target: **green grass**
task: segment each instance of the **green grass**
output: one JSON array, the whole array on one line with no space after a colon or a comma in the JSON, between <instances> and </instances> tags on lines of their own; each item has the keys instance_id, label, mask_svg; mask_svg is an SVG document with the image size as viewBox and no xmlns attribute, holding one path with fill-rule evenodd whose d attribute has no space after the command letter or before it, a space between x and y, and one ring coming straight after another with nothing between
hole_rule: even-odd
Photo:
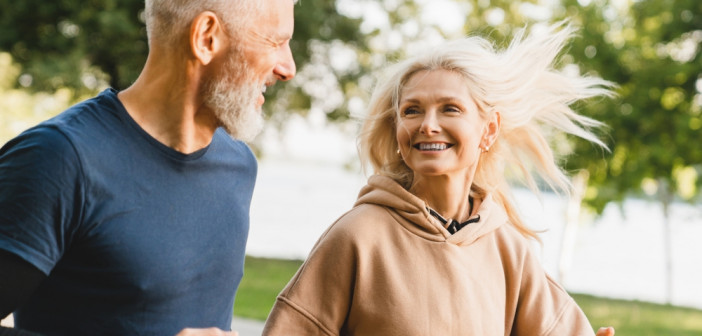
<instances>
[{"instance_id":1,"label":"green grass","mask_svg":"<svg viewBox=\"0 0 702 336\"><path fill-rule=\"evenodd\" d=\"M617 336L647 336L658 335L673 336L702 335L702 310L636 301L610 299L580 294L571 294L588 317L594 329L604 326L615 326ZM283 260L247 257L245 267L245 273L238 291L234 311L234 315L260 320L265 320L278 294L298 269L302 262L298 260Z\"/></svg>"},{"instance_id":2,"label":"green grass","mask_svg":"<svg viewBox=\"0 0 702 336\"><path fill-rule=\"evenodd\" d=\"M649 336L658 335L673 336L702 335L702 310L636 301L609 299L580 294L572 294L573 297L586 314L593 326L615 326L616 336Z\"/></svg>"},{"instance_id":3,"label":"green grass","mask_svg":"<svg viewBox=\"0 0 702 336\"><path fill-rule=\"evenodd\" d=\"M245 263L244 275L237 293L234 309L234 315L249 318L260 320L265 320L276 299L277 296L294 274L302 263L302 261L259 258L247 256Z\"/></svg>"}]
</instances>

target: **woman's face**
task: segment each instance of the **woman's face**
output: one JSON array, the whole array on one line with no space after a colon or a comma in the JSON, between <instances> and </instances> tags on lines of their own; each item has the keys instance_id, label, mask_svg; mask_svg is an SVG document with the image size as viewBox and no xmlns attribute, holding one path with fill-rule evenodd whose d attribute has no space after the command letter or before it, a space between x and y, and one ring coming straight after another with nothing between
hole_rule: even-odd
<instances>
[{"instance_id":1,"label":"woman's face","mask_svg":"<svg viewBox=\"0 0 702 336\"><path fill-rule=\"evenodd\" d=\"M409 79L401 92L399 107L399 116L396 129L396 135L402 157L405 162L414 173L414 180L435 176L464 177L472 179L481 151L481 146L490 144L499 127L499 121L487 122L481 116L478 108L472 97L465 80L460 74L445 70L419 71Z\"/></svg>"}]
</instances>

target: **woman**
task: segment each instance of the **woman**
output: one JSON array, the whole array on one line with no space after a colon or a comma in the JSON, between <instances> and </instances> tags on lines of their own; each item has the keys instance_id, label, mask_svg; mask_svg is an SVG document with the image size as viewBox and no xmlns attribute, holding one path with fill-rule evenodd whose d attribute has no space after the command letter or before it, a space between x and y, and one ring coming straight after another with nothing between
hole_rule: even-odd
<instances>
[{"instance_id":1,"label":"woman","mask_svg":"<svg viewBox=\"0 0 702 336\"><path fill-rule=\"evenodd\" d=\"M608 82L598 78L565 75L552 69L552 64L573 31L569 26L557 25L549 28L545 34L523 38L522 31L505 51L495 51L489 41L475 37L447 43L394 66L378 84L372 96L369 115L363 127L360 144L361 158L373 166L375 174L361 191L355 207L341 217L323 234L296 275L280 294L267 321L263 335L594 335L587 319L571 297L546 274L530 249L530 238L538 239L519 217L509 197L510 188L505 178L510 168L535 189L535 175L556 189L568 190L568 180L556 164L545 134L549 128L574 134L604 146L588 129L601 124L577 114L567 105L584 98L610 94ZM613 329L603 329L599 335L613 335Z\"/></svg>"}]
</instances>

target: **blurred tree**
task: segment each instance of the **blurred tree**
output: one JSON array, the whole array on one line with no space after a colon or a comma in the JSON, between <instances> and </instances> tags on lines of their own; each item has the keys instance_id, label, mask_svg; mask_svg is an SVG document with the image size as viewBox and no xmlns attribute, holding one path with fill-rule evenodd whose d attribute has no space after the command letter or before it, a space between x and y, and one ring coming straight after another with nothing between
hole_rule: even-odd
<instances>
[{"instance_id":1,"label":"blurred tree","mask_svg":"<svg viewBox=\"0 0 702 336\"><path fill-rule=\"evenodd\" d=\"M94 92L107 86L122 89L130 85L140 72L147 56L148 48L143 20L143 0L88 0L84 1L70 0L45 1L35 0L16 1L0 0L0 49L9 52L22 69L16 85L28 90L53 92L61 88L69 88L76 93ZM349 18L338 13L333 0L307 0L299 2L296 9L295 32L291 46L296 62L304 77L313 79L327 73L324 86L336 90L333 94L342 98L339 103L325 109L330 119L343 119L348 116L343 99L344 94L354 90L355 82L363 71L362 65L349 71L338 70L330 66L332 49L345 49L358 53L366 51L365 41L358 28L360 20ZM280 96L280 103L268 103L265 111L292 111L301 113L309 109L313 102L329 98L329 95L318 94L312 85L299 81L285 88L274 86L269 102Z\"/></svg>"},{"instance_id":2,"label":"blurred tree","mask_svg":"<svg viewBox=\"0 0 702 336\"><path fill-rule=\"evenodd\" d=\"M143 0L96 0L80 1L70 0L48 1L31 0L21 1L0 0L0 49L7 51L22 68L19 84L34 91L45 91L52 92L61 88L70 88L76 92L97 91L107 80L112 87L121 88L128 86L138 75L146 58L147 48L143 24L138 17L143 8Z\"/></svg>"},{"instance_id":3,"label":"blurred tree","mask_svg":"<svg viewBox=\"0 0 702 336\"><path fill-rule=\"evenodd\" d=\"M296 9L295 33L291 45L299 70L297 78L289 83L272 87L264 109L274 124L282 124L289 113L305 114L321 110L330 121L345 121L355 114L361 114L373 85L373 75L376 70L418 48L425 48L428 41L479 31L502 41L511 34L511 30L526 23L541 20L536 0L514 1L503 0L443 1L450 6L451 20L445 20L445 13L436 12L436 4L426 1L401 0L306 0L299 3ZM54 91L60 88L69 88L77 94L94 93L107 86L124 89L138 76L148 52L143 17L143 0L61 0L50 2L36 0L16 1L0 0L0 49L9 52L22 69L16 85L31 91ZM448 21L462 22L455 31L446 31Z\"/></svg>"},{"instance_id":4,"label":"blurred tree","mask_svg":"<svg viewBox=\"0 0 702 336\"><path fill-rule=\"evenodd\" d=\"M349 113L347 97L358 95L356 84L361 76L368 71L367 64L359 61L357 55L368 52L367 42L359 28L362 20L344 15L338 11L334 0L306 0L298 2L295 12L295 31L291 43L291 47L298 69L298 74L294 80L284 85L274 85L270 95L275 100L264 105L265 112L273 121L281 124L289 113L307 114L311 108L320 108L331 121L344 121L348 119Z\"/></svg>"},{"instance_id":5,"label":"blurred tree","mask_svg":"<svg viewBox=\"0 0 702 336\"><path fill-rule=\"evenodd\" d=\"M702 18L702 2L694 0L640 0L617 8L615 1L598 0L586 1L564 0L563 16L572 17L582 28L582 38L575 40L570 53L585 72L592 71L621 85L620 98L582 107L588 114L609 124L612 143L612 155L603 160L603 155L583 142L575 141L576 153L567 163L572 167L587 167L590 176L584 202L600 213L610 201L623 201L625 197L633 195L655 197L661 202L664 216L667 282L666 295L669 302L672 296L672 245L670 239L670 206L674 199L691 200L698 198L702 180L698 177L702 171L702 151L698 148L702 140Z\"/></svg>"},{"instance_id":6,"label":"blurred tree","mask_svg":"<svg viewBox=\"0 0 702 336\"><path fill-rule=\"evenodd\" d=\"M22 131L55 114L66 108L71 103L72 93L67 89L61 89L51 94L45 93L32 93L22 90L13 88L20 73L19 66L12 62L12 58L8 53L0 52L0 112L0 144L4 144L9 139Z\"/></svg>"}]
</instances>

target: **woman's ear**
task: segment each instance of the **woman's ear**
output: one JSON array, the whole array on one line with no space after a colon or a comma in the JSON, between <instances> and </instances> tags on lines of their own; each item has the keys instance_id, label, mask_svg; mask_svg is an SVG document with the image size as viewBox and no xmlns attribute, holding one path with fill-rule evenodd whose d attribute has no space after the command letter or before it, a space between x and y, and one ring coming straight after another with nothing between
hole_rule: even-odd
<instances>
[{"instance_id":1,"label":"woman's ear","mask_svg":"<svg viewBox=\"0 0 702 336\"><path fill-rule=\"evenodd\" d=\"M204 11L195 17L192 22L190 29L189 39L192 55L203 65L209 64L220 51L224 48L226 36L222 23L214 12L208 11Z\"/></svg>"},{"instance_id":2,"label":"woman's ear","mask_svg":"<svg viewBox=\"0 0 702 336\"><path fill-rule=\"evenodd\" d=\"M493 145L496 140L500 130L501 120L501 116L499 111L495 111L487 121L485 129L481 143L481 148L484 148L487 152L487 149Z\"/></svg>"}]
</instances>

